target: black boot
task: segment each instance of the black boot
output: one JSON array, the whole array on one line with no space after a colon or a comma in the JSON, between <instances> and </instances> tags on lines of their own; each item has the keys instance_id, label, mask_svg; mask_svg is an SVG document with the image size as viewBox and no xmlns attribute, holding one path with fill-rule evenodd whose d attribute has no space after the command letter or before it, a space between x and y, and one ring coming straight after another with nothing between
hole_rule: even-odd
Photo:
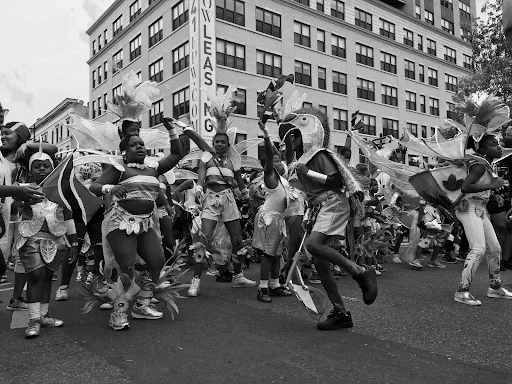
<instances>
[{"instance_id":1,"label":"black boot","mask_svg":"<svg viewBox=\"0 0 512 384\"><path fill-rule=\"evenodd\" d=\"M317 325L317 329L322 330L333 330L345 328L349 328L353 327L353 324L350 312L343 314L337 306L334 306L333 310L330 313L325 320L318 323Z\"/></svg>"},{"instance_id":2,"label":"black boot","mask_svg":"<svg viewBox=\"0 0 512 384\"><path fill-rule=\"evenodd\" d=\"M369 305L373 303L377 297L378 291L375 268L367 265L363 265L365 270L362 274L352 277L359 285L363 293L363 300L365 304Z\"/></svg>"},{"instance_id":3,"label":"black boot","mask_svg":"<svg viewBox=\"0 0 512 384\"><path fill-rule=\"evenodd\" d=\"M258 288L257 299L259 301L263 302L268 303L272 302L272 299L270 297L268 288Z\"/></svg>"}]
</instances>

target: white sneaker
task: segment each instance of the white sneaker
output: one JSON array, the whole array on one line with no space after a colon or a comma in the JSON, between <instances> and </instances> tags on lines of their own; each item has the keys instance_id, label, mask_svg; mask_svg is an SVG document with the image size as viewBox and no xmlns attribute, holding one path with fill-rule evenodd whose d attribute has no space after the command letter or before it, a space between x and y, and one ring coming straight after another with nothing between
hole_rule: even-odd
<instances>
[{"instance_id":1,"label":"white sneaker","mask_svg":"<svg viewBox=\"0 0 512 384\"><path fill-rule=\"evenodd\" d=\"M77 282L81 282L83 280L84 276L84 272L80 270L78 270L77 273L75 280Z\"/></svg>"},{"instance_id":2,"label":"white sneaker","mask_svg":"<svg viewBox=\"0 0 512 384\"><path fill-rule=\"evenodd\" d=\"M393 263L398 263L396 264L402 263L402 262L398 254L396 254L393 256L393 260L392 258Z\"/></svg>"},{"instance_id":3,"label":"white sneaker","mask_svg":"<svg viewBox=\"0 0 512 384\"><path fill-rule=\"evenodd\" d=\"M488 288L487 295L487 297L492 298L508 299L512 299L512 293L501 286L499 289Z\"/></svg>"},{"instance_id":4,"label":"white sneaker","mask_svg":"<svg viewBox=\"0 0 512 384\"><path fill-rule=\"evenodd\" d=\"M457 302L473 306L479 306L482 304L481 301L476 299L467 291L460 292L456 291L454 296L454 300Z\"/></svg>"},{"instance_id":5,"label":"white sneaker","mask_svg":"<svg viewBox=\"0 0 512 384\"><path fill-rule=\"evenodd\" d=\"M194 276L191 281L191 285L187 293L189 297L195 297L198 295L200 284L200 278L196 276Z\"/></svg>"},{"instance_id":6,"label":"white sneaker","mask_svg":"<svg viewBox=\"0 0 512 384\"><path fill-rule=\"evenodd\" d=\"M371 266L375 269L375 272L376 276L381 276L382 274L376 267L375 265Z\"/></svg>"},{"instance_id":7,"label":"white sneaker","mask_svg":"<svg viewBox=\"0 0 512 384\"><path fill-rule=\"evenodd\" d=\"M233 282L232 287L236 288L241 287L239 288L246 287L253 287L258 286L256 282L246 278L243 274L243 272L241 272L237 275L233 276L234 281Z\"/></svg>"},{"instance_id":8,"label":"white sneaker","mask_svg":"<svg viewBox=\"0 0 512 384\"><path fill-rule=\"evenodd\" d=\"M68 300L68 293L69 289L65 286L60 286L56 292L55 299L55 301L61 301Z\"/></svg>"},{"instance_id":9,"label":"white sneaker","mask_svg":"<svg viewBox=\"0 0 512 384\"><path fill-rule=\"evenodd\" d=\"M423 265L421 264L419 260L416 259L409 263L409 264L413 269L417 270L421 270L423 269Z\"/></svg>"}]
</instances>

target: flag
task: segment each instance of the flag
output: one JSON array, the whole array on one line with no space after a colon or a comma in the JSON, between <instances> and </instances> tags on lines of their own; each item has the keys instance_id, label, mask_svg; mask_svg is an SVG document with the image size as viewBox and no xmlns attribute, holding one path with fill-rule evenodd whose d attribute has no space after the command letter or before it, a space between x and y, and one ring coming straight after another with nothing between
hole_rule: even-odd
<instances>
[{"instance_id":1,"label":"flag","mask_svg":"<svg viewBox=\"0 0 512 384\"><path fill-rule=\"evenodd\" d=\"M74 218L81 217L86 224L103 204L103 201L94 195L78 181L74 173L73 160L73 153L70 153L52 172L41 184L42 190L48 200L65 207L72 211Z\"/></svg>"}]
</instances>

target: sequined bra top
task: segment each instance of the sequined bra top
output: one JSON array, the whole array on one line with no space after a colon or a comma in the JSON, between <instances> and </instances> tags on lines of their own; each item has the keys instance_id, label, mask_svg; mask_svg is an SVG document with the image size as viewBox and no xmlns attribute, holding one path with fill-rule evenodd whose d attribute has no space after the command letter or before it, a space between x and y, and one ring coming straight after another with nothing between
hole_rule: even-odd
<instances>
[{"instance_id":1,"label":"sequined bra top","mask_svg":"<svg viewBox=\"0 0 512 384\"><path fill-rule=\"evenodd\" d=\"M205 185L213 185L211 184L220 185L227 185L233 188L237 186L237 183L234 177L234 171L228 167L216 161L214 166L208 167L206 170ZM213 157L212 153L206 152L203 154L202 161L207 164Z\"/></svg>"},{"instance_id":2,"label":"sequined bra top","mask_svg":"<svg viewBox=\"0 0 512 384\"><path fill-rule=\"evenodd\" d=\"M125 197L121 199L119 199L114 196L113 201L140 200L147 200L156 201L159 192L160 184L157 178L153 176L137 175L138 176L133 176L119 182L118 185L123 185L127 189L127 193Z\"/></svg>"},{"instance_id":3,"label":"sequined bra top","mask_svg":"<svg viewBox=\"0 0 512 384\"><path fill-rule=\"evenodd\" d=\"M25 208L22 217L23 219L18 227L20 235L24 237L31 237L35 235L40 231L47 232L47 231L56 236L63 236L67 230L66 225L64 221L63 208L57 204L45 199L43 201Z\"/></svg>"}]
</instances>

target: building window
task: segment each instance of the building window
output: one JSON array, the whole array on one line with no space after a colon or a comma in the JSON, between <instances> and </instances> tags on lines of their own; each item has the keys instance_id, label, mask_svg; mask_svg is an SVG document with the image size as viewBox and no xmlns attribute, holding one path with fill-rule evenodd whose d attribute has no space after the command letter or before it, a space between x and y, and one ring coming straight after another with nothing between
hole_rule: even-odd
<instances>
[{"instance_id":1,"label":"building window","mask_svg":"<svg viewBox=\"0 0 512 384\"><path fill-rule=\"evenodd\" d=\"M383 135L386 136L392 136L396 138L398 138L398 133L399 135L398 128L398 121L392 119L384 118L382 119L383 123Z\"/></svg>"},{"instance_id":2,"label":"building window","mask_svg":"<svg viewBox=\"0 0 512 384\"><path fill-rule=\"evenodd\" d=\"M149 65L149 80L152 81L159 83L164 80L163 79L163 58L160 58L160 59L156 61Z\"/></svg>"},{"instance_id":3,"label":"building window","mask_svg":"<svg viewBox=\"0 0 512 384\"><path fill-rule=\"evenodd\" d=\"M408 91L406 91L406 109L416 111L416 93Z\"/></svg>"},{"instance_id":4,"label":"building window","mask_svg":"<svg viewBox=\"0 0 512 384\"><path fill-rule=\"evenodd\" d=\"M332 71L333 92L347 95L347 75L343 73Z\"/></svg>"},{"instance_id":5,"label":"building window","mask_svg":"<svg viewBox=\"0 0 512 384\"><path fill-rule=\"evenodd\" d=\"M123 26L122 25L122 15L120 15L113 23L113 37L117 36L122 30Z\"/></svg>"},{"instance_id":6,"label":"building window","mask_svg":"<svg viewBox=\"0 0 512 384\"><path fill-rule=\"evenodd\" d=\"M435 116L439 116L439 100L431 97L429 100L430 114Z\"/></svg>"},{"instance_id":7,"label":"building window","mask_svg":"<svg viewBox=\"0 0 512 384\"><path fill-rule=\"evenodd\" d=\"M454 23L442 18L441 26L443 31L445 31L453 35L454 35Z\"/></svg>"},{"instance_id":8,"label":"building window","mask_svg":"<svg viewBox=\"0 0 512 384\"><path fill-rule=\"evenodd\" d=\"M323 114L327 116L328 111L327 110L327 106L323 105L319 105L318 108Z\"/></svg>"},{"instance_id":9,"label":"building window","mask_svg":"<svg viewBox=\"0 0 512 384\"><path fill-rule=\"evenodd\" d=\"M331 47L332 47L331 51L332 55L344 58L346 57L346 39L342 37L332 34L331 35Z\"/></svg>"},{"instance_id":10,"label":"building window","mask_svg":"<svg viewBox=\"0 0 512 384\"><path fill-rule=\"evenodd\" d=\"M112 89L112 102L117 105L118 104L117 100L117 96L121 96L122 92L122 85L118 85Z\"/></svg>"},{"instance_id":11,"label":"building window","mask_svg":"<svg viewBox=\"0 0 512 384\"><path fill-rule=\"evenodd\" d=\"M355 25L359 26L365 29L372 31L372 15L357 8L355 8Z\"/></svg>"},{"instance_id":12,"label":"building window","mask_svg":"<svg viewBox=\"0 0 512 384\"><path fill-rule=\"evenodd\" d=\"M159 19L149 26L149 47L151 47L163 39L163 20L164 19L160 18Z\"/></svg>"},{"instance_id":13,"label":"building window","mask_svg":"<svg viewBox=\"0 0 512 384\"><path fill-rule=\"evenodd\" d=\"M431 12L427 10L425 10L424 13L424 21L432 25L434 25L434 14Z\"/></svg>"},{"instance_id":14,"label":"building window","mask_svg":"<svg viewBox=\"0 0 512 384\"><path fill-rule=\"evenodd\" d=\"M102 113L102 99L100 95L97 100L97 116L100 116ZM62 137L62 125L60 128L60 134L59 138L61 141Z\"/></svg>"},{"instance_id":15,"label":"building window","mask_svg":"<svg viewBox=\"0 0 512 384\"><path fill-rule=\"evenodd\" d=\"M223 40L217 38L216 48L217 46L217 64L241 70L245 70L245 46Z\"/></svg>"},{"instance_id":16,"label":"building window","mask_svg":"<svg viewBox=\"0 0 512 384\"><path fill-rule=\"evenodd\" d=\"M309 5L309 0L294 0L294 1L304 5L309 6L310 4Z\"/></svg>"},{"instance_id":17,"label":"building window","mask_svg":"<svg viewBox=\"0 0 512 384\"><path fill-rule=\"evenodd\" d=\"M238 88L236 92L235 91L235 96L237 100L236 103L237 108L234 112L234 113L242 115L246 115L247 113L246 100L246 91L247 90Z\"/></svg>"},{"instance_id":18,"label":"building window","mask_svg":"<svg viewBox=\"0 0 512 384\"><path fill-rule=\"evenodd\" d=\"M417 124L408 122L407 121L406 126L409 132L415 136L419 135L418 134Z\"/></svg>"},{"instance_id":19,"label":"building window","mask_svg":"<svg viewBox=\"0 0 512 384\"><path fill-rule=\"evenodd\" d=\"M471 31L470 27L463 25L461 25L460 30L460 35L462 40L467 41L469 42L470 40L471 35Z\"/></svg>"},{"instance_id":20,"label":"building window","mask_svg":"<svg viewBox=\"0 0 512 384\"><path fill-rule=\"evenodd\" d=\"M438 87L438 71L432 68L428 68L428 84L434 86Z\"/></svg>"},{"instance_id":21,"label":"building window","mask_svg":"<svg viewBox=\"0 0 512 384\"><path fill-rule=\"evenodd\" d=\"M445 74L445 86L446 90L454 92L457 92L458 82L458 81L457 77L447 74Z\"/></svg>"},{"instance_id":22,"label":"building window","mask_svg":"<svg viewBox=\"0 0 512 384\"><path fill-rule=\"evenodd\" d=\"M295 21L294 24L294 40L295 44L304 45L302 46L310 47L310 26L297 21Z\"/></svg>"},{"instance_id":23,"label":"building window","mask_svg":"<svg viewBox=\"0 0 512 384\"><path fill-rule=\"evenodd\" d=\"M101 41L102 37L100 34L97 39L98 45L98 51L102 49L102 46Z\"/></svg>"},{"instance_id":24,"label":"building window","mask_svg":"<svg viewBox=\"0 0 512 384\"><path fill-rule=\"evenodd\" d=\"M103 74L104 80L107 80L108 72L108 63L106 60L103 65Z\"/></svg>"},{"instance_id":25,"label":"building window","mask_svg":"<svg viewBox=\"0 0 512 384\"><path fill-rule=\"evenodd\" d=\"M441 1L441 6L443 6L451 10L453 10L453 0L441 0L440 3Z\"/></svg>"},{"instance_id":26,"label":"building window","mask_svg":"<svg viewBox=\"0 0 512 384\"><path fill-rule=\"evenodd\" d=\"M93 120L96 116L96 101L92 101L92 118ZM53 137L54 133L52 130L52 135ZM53 144L53 140L52 138L52 142Z\"/></svg>"},{"instance_id":27,"label":"building window","mask_svg":"<svg viewBox=\"0 0 512 384\"><path fill-rule=\"evenodd\" d=\"M333 129L336 130L347 131L348 129L348 111L343 109L333 108Z\"/></svg>"},{"instance_id":28,"label":"building window","mask_svg":"<svg viewBox=\"0 0 512 384\"><path fill-rule=\"evenodd\" d=\"M138 0L131 4L129 9L130 11L130 22L134 20L141 13L140 0Z\"/></svg>"},{"instance_id":29,"label":"building window","mask_svg":"<svg viewBox=\"0 0 512 384\"><path fill-rule=\"evenodd\" d=\"M104 93L103 98L103 107L104 111L108 111L107 97L107 93ZM68 137L69 135L69 130L68 132Z\"/></svg>"},{"instance_id":30,"label":"building window","mask_svg":"<svg viewBox=\"0 0 512 384\"><path fill-rule=\"evenodd\" d=\"M426 113L426 97L424 95L420 95L420 112L425 113Z\"/></svg>"},{"instance_id":31,"label":"building window","mask_svg":"<svg viewBox=\"0 0 512 384\"><path fill-rule=\"evenodd\" d=\"M95 54L97 50L96 45L97 44L96 40L93 40L92 43L92 55L94 55Z\"/></svg>"},{"instance_id":32,"label":"building window","mask_svg":"<svg viewBox=\"0 0 512 384\"><path fill-rule=\"evenodd\" d=\"M471 8L469 4L466 4L459 0L459 6L460 14L461 18L471 19Z\"/></svg>"},{"instance_id":33,"label":"building window","mask_svg":"<svg viewBox=\"0 0 512 384\"><path fill-rule=\"evenodd\" d=\"M447 118L451 119L455 119L457 116L457 114L455 110L455 104L450 102L447 102L446 104Z\"/></svg>"},{"instance_id":34,"label":"building window","mask_svg":"<svg viewBox=\"0 0 512 384\"><path fill-rule=\"evenodd\" d=\"M318 29L317 30L317 50L323 52L325 52L325 31Z\"/></svg>"},{"instance_id":35,"label":"building window","mask_svg":"<svg viewBox=\"0 0 512 384\"><path fill-rule=\"evenodd\" d=\"M159 100L161 101L154 102L152 107L149 111L149 126L152 127L162 123L163 117L163 100Z\"/></svg>"},{"instance_id":36,"label":"building window","mask_svg":"<svg viewBox=\"0 0 512 384\"><path fill-rule=\"evenodd\" d=\"M410 79L415 80L415 63L406 59L404 61L405 73L405 77Z\"/></svg>"},{"instance_id":37,"label":"building window","mask_svg":"<svg viewBox=\"0 0 512 384\"><path fill-rule=\"evenodd\" d=\"M418 5L416 5L415 8L415 16L416 18L421 20L421 7Z\"/></svg>"},{"instance_id":38,"label":"building window","mask_svg":"<svg viewBox=\"0 0 512 384\"><path fill-rule=\"evenodd\" d=\"M172 15L173 21L172 23L174 31L176 29L188 21L189 17L189 11L188 13L189 5L189 0L182 0L172 8Z\"/></svg>"},{"instance_id":39,"label":"building window","mask_svg":"<svg viewBox=\"0 0 512 384\"><path fill-rule=\"evenodd\" d=\"M463 64L464 68L471 69L473 69L472 57L468 55L464 54L463 56L464 60Z\"/></svg>"},{"instance_id":40,"label":"building window","mask_svg":"<svg viewBox=\"0 0 512 384\"><path fill-rule=\"evenodd\" d=\"M271 77L277 77L281 75L282 71L282 60L281 56L259 50L257 50L256 54L257 74L263 75Z\"/></svg>"},{"instance_id":41,"label":"building window","mask_svg":"<svg viewBox=\"0 0 512 384\"><path fill-rule=\"evenodd\" d=\"M395 24L394 24L383 19L380 19L380 35L395 40Z\"/></svg>"},{"instance_id":42,"label":"building window","mask_svg":"<svg viewBox=\"0 0 512 384\"><path fill-rule=\"evenodd\" d=\"M112 60L112 73L114 74L123 67L123 50L121 49L113 55Z\"/></svg>"},{"instance_id":43,"label":"building window","mask_svg":"<svg viewBox=\"0 0 512 384\"><path fill-rule=\"evenodd\" d=\"M344 20L345 10L345 6L344 2L336 0L332 1L331 2L331 16Z\"/></svg>"},{"instance_id":44,"label":"building window","mask_svg":"<svg viewBox=\"0 0 512 384\"><path fill-rule=\"evenodd\" d=\"M92 73L92 88L95 88L96 86L96 70L93 70Z\"/></svg>"},{"instance_id":45,"label":"building window","mask_svg":"<svg viewBox=\"0 0 512 384\"><path fill-rule=\"evenodd\" d=\"M419 81L421 82L425 82L425 76L424 69L424 65L420 64L419 65Z\"/></svg>"},{"instance_id":46,"label":"building window","mask_svg":"<svg viewBox=\"0 0 512 384\"><path fill-rule=\"evenodd\" d=\"M103 35L104 45L106 46L108 42L107 35L107 29L105 29Z\"/></svg>"},{"instance_id":47,"label":"building window","mask_svg":"<svg viewBox=\"0 0 512 384\"><path fill-rule=\"evenodd\" d=\"M432 40L427 38L427 53L431 54L432 55L436 56L437 53L436 48L436 42Z\"/></svg>"},{"instance_id":48,"label":"building window","mask_svg":"<svg viewBox=\"0 0 512 384\"><path fill-rule=\"evenodd\" d=\"M367 46L359 43L356 43L356 62L373 67L373 48Z\"/></svg>"},{"instance_id":49,"label":"building window","mask_svg":"<svg viewBox=\"0 0 512 384\"><path fill-rule=\"evenodd\" d=\"M382 103L385 104L394 106L398 106L397 97L397 88L391 86L383 85L382 86Z\"/></svg>"},{"instance_id":50,"label":"building window","mask_svg":"<svg viewBox=\"0 0 512 384\"><path fill-rule=\"evenodd\" d=\"M453 49L446 46L445 47L444 59L449 62L456 64L457 63L456 56L456 50Z\"/></svg>"},{"instance_id":51,"label":"building window","mask_svg":"<svg viewBox=\"0 0 512 384\"><path fill-rule=\"evenodd\" d=\"M381 51L380 55L381 63L381 70L396 74L396 56L388 53L384 52Z\"/></svg>"},{"instance_id":52,"label":"building window","mask_svg":"<svg viewBox=\"0 0 512 384\"><path fill-rule=\"evenodd\" d=\"M275 13L256 7L256 30L263 33L277 37L281 38L281 16Z\"/></svg>"},{"instance_id":53,"label":"building window","mask_svg":"<svg viewBox=\"0 0 512 384\"><path fill-rule=\"evenodd\" d=\"M303 62L297 61L295 61L295 83L304 85L311 86L311 65Z\"/></svg>"},{"instance_id":54,"label":"building window","mask_svg":"<svg viewBox=\"0 0 512 384\"><path fill-rule=\"evenodd\" d=\"M320 67L318 67L318 88L321 89L326 90L326 68Z\"/></svg>"},{"instance_id":55,"label":"building window","mask_svg":"<svg viewBox=\"0 0 512 384\"><path fill-rule=\"evenodd\" d=\"M221 19L238 25L245 26L245 5L243 1L235 0L216 0L216 15L218 19Z\"/></svg>"},{"instance_id":56,"label":"building window","mask_svg":"<svg viewBox=\"0 0 512 384\"><path fill-rule=\"evenodd\" d=\"M183 115L189 112L189 89L188 87L186 88L181 90L173 94L173 115L174 117L178 117Z\"/></svg>"},{"instance_id":57,"label":"building window","mask_svg":"<svg viewBox=\"0 0 512 384\"><path fill-rule=\"evenodd\" d=\"M427 126L423 125L421 127L421 137L423 138L427 138ZM424 161L427 162L429 161Z\"/></svg>"},{"instance_id":58,"label":"building window","mask_svg":"<svg viewBox=\"0 0 512 384\"><path fill-rule=\"evenodd\" d=\"M141 37L140 33L137 37L130 41L129 45L130 49L130 61L132 61L137 58L141 55Z\"/></svg>"},{"instance_id":59,"label":"building window","mask_svg":"<svg viewBox=\"0 0 512 384\"><path fill-rule=\"evenodd\" d=\"M304 101L302 104L302 108L306 108L311 109L313 106L313 104L309 102Z\"/></svg>"},{"instance_id":60,"label":"building window","mask_svg":"<svg viewBox=\"0 0 512 384\"><path fill-rule=\"evenodd\" d=\"M371 115L364 114L360 114L362 122L364 123L363 127L360 131L361 133L371 135L376 135L376 117Z\"/></svg>"},{"instance_id":61,"label":"building window","mask_svg":"<svg viewBox=\"0 0 512 384\"><path fill-rule=\"evenodd\" d=\"M316 7L317 11L324 12L324 0L317 0L316 5Z\"/></svg>"},{"instance_id":62,"label":"building window","mask_svg":"<svg viewBox=\"0 0 512 384\"><path fill-rule=\"evenodd\" d=\"M421 51L423 51L423 36L418 34L418 42L417 49Z\"/></svg>"},{"instance_id":63,"label":"building window","mask_svg":"<svg viewBox=\"0 0 512 384\"><path fill-rule=\"evenodd\" d=\"M173 50L173 75L181 71L189 66L189 43L188 41L183 44L177 48Z\"/></svg>"},{"instance_id":64,"label":"building window","mask_svg":"<svg viewBox=\"0 0 512 384\"><path fill-rule=\"evenodd\" d=\"M97 69L97 73L98 85L101 84L102 80L102 66L100 65Z\"/></svg>"},{"instance_id":65,"label":"building window","mask_svg":"<svg viewBox=\"0 0 512 384\"><path fill-rule=\"evenodd\" d=\"M404 44L410 46L410 47L414 47L414 33L411 31L404 28Z\"/></svg>"},{"instance_id":66,"label":"building window","mask_svg":"<svg viewBox=\"0 0 512 384\"><path fill-rule=\"evenodd\" d=\"M372 101L375 101L375 95L374 82L360 78L357 78L357 97L360 98Z\"/></svg>"}]
</instances>

